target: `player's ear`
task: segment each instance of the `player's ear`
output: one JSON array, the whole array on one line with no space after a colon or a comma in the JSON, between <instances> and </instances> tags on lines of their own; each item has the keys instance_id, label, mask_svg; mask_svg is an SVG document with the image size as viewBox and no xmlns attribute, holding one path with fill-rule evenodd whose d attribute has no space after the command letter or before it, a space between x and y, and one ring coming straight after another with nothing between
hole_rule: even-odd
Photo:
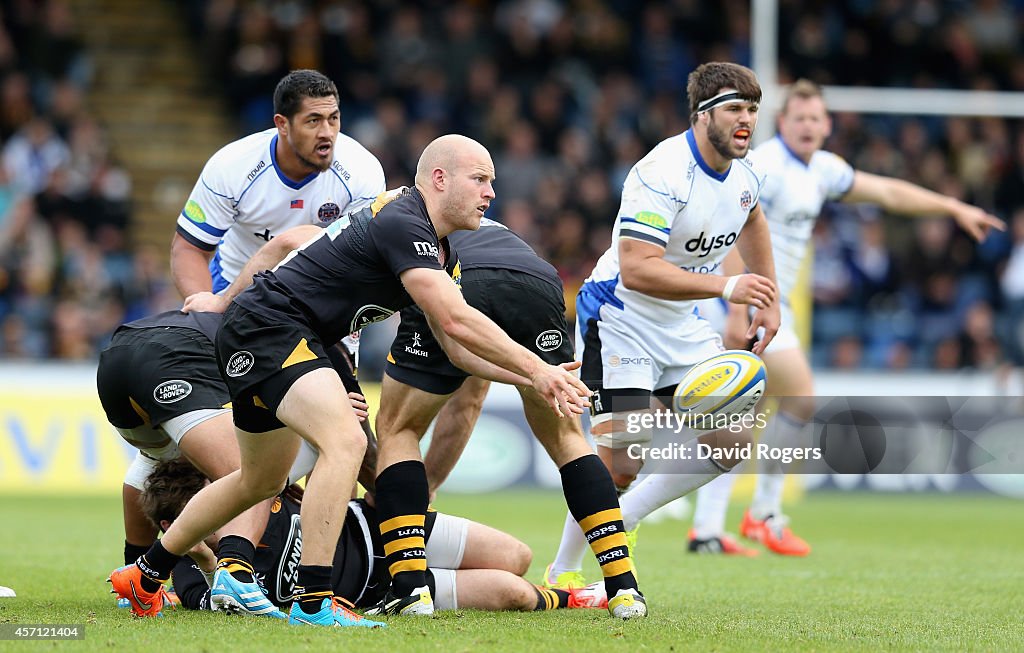
<instances>
[{"instance_id":1,"label":"player's ear","mask_svg":"<svg viewBox=\"0 0 1024 653\"><path fill-rule=\"evenodd\" d=\"M435 167L432 171L432 181L436 190L445 190L447 176L446 172L443 168Z\"/></svg>"},{"instance_id":2,"label":"player's ear","mask_svg":"<svg viewBox=\"0 0 1024 653\"><path fill-rule=\"evenodd\" d=\"M288 118L281 114L274 114L274 123L276 127L281 135L287 135L290 123Z\"/></svg>"}]
</instances>

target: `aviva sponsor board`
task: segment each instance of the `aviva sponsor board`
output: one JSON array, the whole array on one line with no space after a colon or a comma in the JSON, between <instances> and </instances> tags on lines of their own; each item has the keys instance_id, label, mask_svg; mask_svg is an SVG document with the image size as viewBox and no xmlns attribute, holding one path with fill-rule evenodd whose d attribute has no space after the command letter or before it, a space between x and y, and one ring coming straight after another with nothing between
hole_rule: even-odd
<instances>
[{"instance_id":1,"label":"aviva sponsor board","mask_svg":"<svg viewBox=\"0 0 1024 653\"><path fill-rule=\"evenodd\" d=\"M55 392L32 388L16 389L6 386L0 397L0 416L3 426L0 436L0 492L16 491L65 493L72 492L118 493L125 471L135 454L135 449L128 445L107 422L99 402L87 384L83 390L66 389Z\"/></svg>"}]
</instances>

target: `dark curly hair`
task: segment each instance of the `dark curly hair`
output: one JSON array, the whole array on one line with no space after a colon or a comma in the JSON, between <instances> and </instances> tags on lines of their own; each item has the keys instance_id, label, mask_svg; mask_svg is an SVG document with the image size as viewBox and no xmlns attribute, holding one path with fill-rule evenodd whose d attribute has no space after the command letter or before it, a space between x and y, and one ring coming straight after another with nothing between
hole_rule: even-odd
<instances>
[{"instance_id":1,"label":"dark curly hair","mask_svg":"<svg viewBox=\"0 0 1024 653\"><path fill-rule=\"evenodd\" d=\"M289 72L277 85L273 97L275 114L283 115L290 121L298 112L304 98L313 98L334 97L340 107L340 97L335 83L318 71L306 69L300 69Z\"/></svg>"},{"instance_id":2,"label":"dark curly hair","mask_svg":"<svg viewBox=\"0 0 1024 653\"><path fill-rule=\"evenodd\" d=\"M697 108L700 103L715 96L726 88L735 89L743 99L756 103L761 101L762 91L756 76L752 70L742 65L726 62L710 62L701 65L688 76L687 91L689 102L691 124L696 122Z\"/></svg>"},{"instance_id":3,"label":"dark curly hair","mask_svg":"<svg viewBox=\"0 0 1024 653\"><path fill-rule=\"evenodd\" d=\"M186 504L206 484L207 478L187 460L182 458L160 462L149 476L139 500L141 510L151 522L159 528L162 520L171 522L176 519Z\"/></svg>"}]
</instances>

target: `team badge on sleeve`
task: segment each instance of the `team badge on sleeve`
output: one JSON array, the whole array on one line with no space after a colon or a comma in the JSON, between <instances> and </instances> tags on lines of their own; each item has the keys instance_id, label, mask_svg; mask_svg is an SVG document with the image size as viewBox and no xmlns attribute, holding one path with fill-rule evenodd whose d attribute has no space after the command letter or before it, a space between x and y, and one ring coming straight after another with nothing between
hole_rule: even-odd
<instances>
[{"instance_id":1,"label":"team badge on sleeve","mask_svg":"<svg viewBox=\"0 0 1024 653\"><path fill-rule=\"evenodd\" d=\"M740 195L740 204L741 208L745 210L749 210L752 204L753 200L752 193L748 190L744 190Z\"/></svg>"}]
</instances>

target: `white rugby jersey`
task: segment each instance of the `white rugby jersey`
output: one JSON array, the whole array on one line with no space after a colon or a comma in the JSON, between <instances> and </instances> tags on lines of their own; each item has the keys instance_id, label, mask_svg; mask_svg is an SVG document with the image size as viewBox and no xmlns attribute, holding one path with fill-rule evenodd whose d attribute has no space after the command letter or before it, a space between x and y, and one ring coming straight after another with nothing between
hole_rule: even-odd
<instances>
[{"instance_id":1,"label":"white rugby jersey","mask_svg":"<svg viewBox=\"0 0 1024 653\"><path fill-rule=\"evenodd\" d=\"M177 221L177 232L190 243L208 251L217 249L210 266L214 292L220 292L234 280L250 257L272 237L294 226L311 224L325 226L341 216L368 206L386 187L382 167L374 155L353 139L343 134L337 136L331 168L323 173L312 173L298 183L285 177L276 164L277 129L272 128L227 144L210 158Z\"/></svg>"},{"instance_id":2,"label":"white rugby jersey","mask_svg":"<svg viewBox=\"0 0 1024 653\"><path fill-rule=\"evenodd\" d=\"M618 248L620 238L632 238L652 242L665 248L663 259L688 271L707 274L716 274L723 259L735 243L752 209L757 205L765 177L747 160L734 160L726 172L719 174L702 159L691 131L686 131L659 144L631 169L624 184L620 208L613 230L611 246L601 257L581 289L577 308L584 325L588 317L596 317L601 305L608 304L655 323L669 325L681 323L695 310L695 300L664 300L626 289L620 282Z\"/></svg>"},{"instance_id":3,"label":"white rugby jersey","mask_svg":"<svg viewBox=\"0 0 1024 653\"><path fill-rule=\"evenodd\" d=\"M797 282L800 268L816 221L826 200L837 199L849 191L853 183L854 169L838 155L822 150L815 152L809 163L805 163L790 150L780 137L776 136L755 149L750 156L758 168L767 172L768 177L760 196L770 229L778 287L783 302L788 302Z\"/></svg>"}]
</instances>

